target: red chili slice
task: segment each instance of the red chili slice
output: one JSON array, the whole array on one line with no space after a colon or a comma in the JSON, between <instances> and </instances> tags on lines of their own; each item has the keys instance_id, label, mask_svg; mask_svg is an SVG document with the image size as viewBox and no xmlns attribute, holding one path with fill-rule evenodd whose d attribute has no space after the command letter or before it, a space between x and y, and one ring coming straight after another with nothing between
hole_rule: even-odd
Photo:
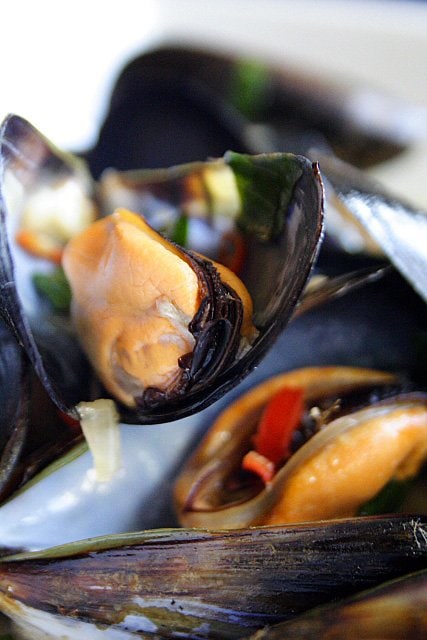
<instances>
[{"instance_id":1,"label":"red chili slice","mask_svg":"<svg viewBox=\"0 0 427 640\"><path fill-rule=\"evenodd\" d=\"M250 450L244 457L242 461L242 469L253 472L259 476L263 481L266 484L271 481L275 473L275 466L273 462L264 456L263 456L254 450Z\"/></svg>"},{"instance_id":2,"label":"red chili slice","mask_svg":"<svg viewBox=\"0 0 427 640\"><path fill-rule=\"evenodd\" d=\"M302 388L286 387L275 394L270 400L263 411L254 440L255 451L251 451L246 455L242 464L243 468L257 473L266 483L271 479L269 465L265 462L270 462L274 472L279 463L291 455L290 447L293 433L299 426L304 410L304 393ZM257 456L251 454L259 454Z\"/></svg>"}]
</instances>

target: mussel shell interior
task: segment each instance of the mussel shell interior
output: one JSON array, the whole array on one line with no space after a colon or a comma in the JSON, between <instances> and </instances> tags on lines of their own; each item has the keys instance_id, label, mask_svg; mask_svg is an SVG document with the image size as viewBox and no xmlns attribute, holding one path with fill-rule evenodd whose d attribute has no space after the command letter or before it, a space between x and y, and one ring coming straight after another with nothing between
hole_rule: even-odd
<instances>
[{"instance_id":1,"label":"mussel shell interior","mask_svg":"<svg viewBox=\"0 0 427 640\"><path fill-rule=\"evenodd\" d=\"M6 118L2 126L0 137L0 251L1 315L17 337L30 359L37 373L54 401L61 410L67 411L80 400L82 391L87 385L89 366L71 330L68 320L62 315L56 313L36 295L32 282L33 274L47 270L42 261L33 259L15 245L14 238L19 222L21 210L28 196L41 187L49 187L64 179L74 179L83 192L90 189L90 183L78 160L58 150L24 119L12 115Z\"/></svg>"}]
</instances>

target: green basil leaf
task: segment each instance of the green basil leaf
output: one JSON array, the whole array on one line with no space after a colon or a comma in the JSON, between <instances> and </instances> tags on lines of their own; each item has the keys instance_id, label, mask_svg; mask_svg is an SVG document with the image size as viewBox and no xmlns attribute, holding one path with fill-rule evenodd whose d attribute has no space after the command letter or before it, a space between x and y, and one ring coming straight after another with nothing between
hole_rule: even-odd
<instances>
[{"instance_id":1,"label":"green basil leaf","mask_svg":"<svg viewBox=\"0 0 427 640\"><path fill-rule=\"evenodd\" d=\"M302 174L302 169L297 157L292 154L262 154L255 156L244 155L233 152L227 152L224 159L234 172L241 201L241 211L238 221L239 227L244 231L254 234L262 241L270 241L275 239L282 231L286 222L286 211L292 198L296 183Z\"/></svg>"}]
</instances>

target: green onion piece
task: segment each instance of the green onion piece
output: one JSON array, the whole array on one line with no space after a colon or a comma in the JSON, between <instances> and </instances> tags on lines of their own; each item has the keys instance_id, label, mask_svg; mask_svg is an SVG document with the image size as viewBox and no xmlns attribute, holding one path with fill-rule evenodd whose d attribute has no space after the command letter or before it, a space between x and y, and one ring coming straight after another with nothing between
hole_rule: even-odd
<instances>
[{"instance_id":1,"label":"green onion piece","mask_svg":"<svg viewBox=\"0 0 427 640\"><path fill-rule=\"evenodd\" d=\"M69 309L71 301L71 290L63 269L60 267L48 274L37 273L33 275L33 283L38 293L49 301L56 311L66 311Z\"/></svg>"}]
</instances>

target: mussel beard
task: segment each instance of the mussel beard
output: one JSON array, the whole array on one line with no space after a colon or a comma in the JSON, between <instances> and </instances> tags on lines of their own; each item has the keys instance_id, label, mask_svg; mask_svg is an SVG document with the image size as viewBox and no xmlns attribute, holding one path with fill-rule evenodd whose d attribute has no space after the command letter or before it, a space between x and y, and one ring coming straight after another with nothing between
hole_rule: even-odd
<instances>
[{"instance_id":1,"label":"mussel beard","mask_svg":"<svg viewBox=\"0 0 427 640\"><path fill-rule=\"evenodd\" d=\"M237 358L242 341L241 330L243 318L243 304L241 299L233 289L223 281L213 263L188 251L183 251L197 276L202 299L198 311L188 324L188 330L194 340L194 346L192 350L179 357L177 365L179 369L170 384L163 389L153 386L148 386L136 400L137 405L144 409L151 409L161 404L172 404L184 394L197 391L204 384L209 383L219 372L232 364Z\"/></svg>"},{"instance_id":2,"label":"mussel beard","mask_svg":"<svg viewBox=\"0 0 427 640\"><path fill-rule=\"evenodd\" d=\"M178 517L184 526L238 528L246 526L290 523L356 516L362 505L372 499L392 480L405 481L415 476L427 457L426 433L427 429L427 401L424 393L404 390L393 375L383 372L346 367L323 367L300 369L268 380L240 398L220 415L195 452L180 472L175 487L175 498ZM296 434L304 439L278 468L272 480L265 483L257 476L242 469L242 459L253 446L253 439L261 414L268 401L278 390L286 385L303 387L307 410Z\"/></svg>"},{"instance_id":3,"label":"mussel beard","mask_svg":"<svg viewBox=\"0 0 427 640\"><path fill-rule=\"evenodd\" d=\"M79 339L106 391L123 404L144 412L168 405L171 409L185 394L196 394L221 372L227 369L244 351L256 335L251 319L252 306L250 297L241 281L226 268L168 241L146 224L140 216L124 210L117 210L114 214L97 222L69 243L64 252L63 264L73 292L72 315Z\"/></svg>"}]
</instances>

